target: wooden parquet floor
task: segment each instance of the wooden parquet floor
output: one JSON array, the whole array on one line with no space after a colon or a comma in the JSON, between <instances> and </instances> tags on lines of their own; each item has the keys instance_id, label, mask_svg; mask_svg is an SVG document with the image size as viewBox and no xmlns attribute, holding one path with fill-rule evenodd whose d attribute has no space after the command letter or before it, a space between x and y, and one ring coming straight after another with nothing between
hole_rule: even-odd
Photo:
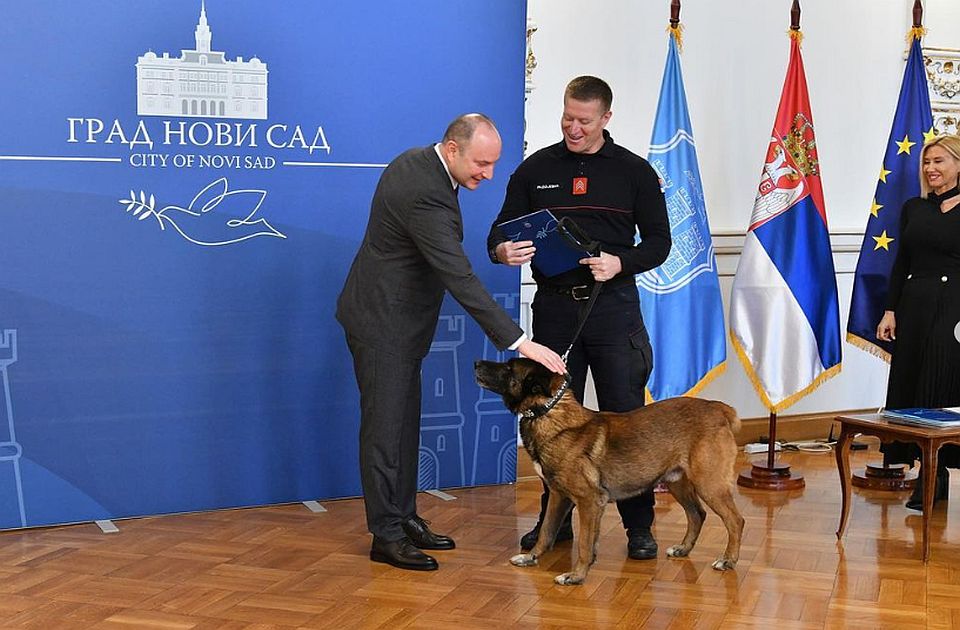
<instances>
[{"instance_id":1,"label":"wooden parquet floor","mask_svg":"<svg viewBox=\"0 0 960 630\"><path fill-rule=\"evenodd\" d=\"M670 628L674 629L751 628L804 629L839 628L960 628L960 498L935 506L930 564L920 561L920 515L903 508L904 494L855 490L850 525L841 546L834 539L841 505L834 455L793 453L784 458L806 477L807 488L786 494L738 489L737 501L746 520L741 561L735 572L718 573L709 566L726 541L718 517L710 513L699 543L688 559L668 559L662 551L683 537L684 515L672 498L658 494L656 533L662 555L654 561L627 560L624 535L614 506L606 511L598 560L583 587L563 587L553 584L553 576L571 566L571 543L564 543L547 555L539 567L522 569L510 566L507 559L517 551L517 537L535 523L540 482L456 491L457 500L448 502L423 494L418 499L421 513L436 530L456 537L458 549L436 553L442 569L428 573L408 572L368 561L369 541L359 500L326 502L327 513L315 514L298 505L136 519L118 522L121 532L107 535L91 524L0 533L0 628L85 629L194 629L198 630L356 628ZM862 467L868 456L857 451L852 462Z\"/></svg>"}]
</instances>

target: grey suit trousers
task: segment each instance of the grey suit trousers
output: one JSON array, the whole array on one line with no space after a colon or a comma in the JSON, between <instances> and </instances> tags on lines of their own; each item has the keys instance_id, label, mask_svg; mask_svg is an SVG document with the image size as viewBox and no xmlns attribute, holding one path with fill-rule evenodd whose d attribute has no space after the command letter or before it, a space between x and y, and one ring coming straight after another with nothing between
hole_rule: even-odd
<instances>
[{"instance_id":1,"label":"grey suit trousers","mask_svg":"<svg viewBox=\"0 0 960 630\"><path fill-rule=\"evenodd\" d=\"M368 529L375 536L390 542L404 537L401 522L415 514L419 456L421 400L421 359L402 356L369 345L348 334L347 341L353 357L355 373L360 393L361 409L359 455L361 479Z\"/></svg>"}]
</instances>

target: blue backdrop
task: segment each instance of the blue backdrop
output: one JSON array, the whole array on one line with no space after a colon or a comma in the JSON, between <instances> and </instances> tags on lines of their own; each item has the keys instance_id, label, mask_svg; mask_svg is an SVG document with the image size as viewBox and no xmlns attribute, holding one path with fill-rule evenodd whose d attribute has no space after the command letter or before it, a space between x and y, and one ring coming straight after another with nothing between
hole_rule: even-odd
<instances>
[{"instance_id":1,"label":"blue backdrop","mask_svg":"<svg viewBox=\"0 0 960 630\"><path fill-rule=\"evenodd\" d=\"M370 199L383 166L403 150L437 141L449 119L466 111L484 111L498 122L505 146L494 181L462 195L467 251L479 275L502 303L517 315L517 273L487 263L483 241L522 150L525 2L420 0L401 3L237 2L189 0L41 0L8 9L0 23L0 86L0 314L0 528L358 495L358 396L343 333L333 317L335 301L366 225ZM513 417L472 383L472 361L498 357L473 321L448 299L433 348L424 365L424 405L420 479L423 489L512 481L515 475L516 431Z\"/></svg>"}]
</instances>

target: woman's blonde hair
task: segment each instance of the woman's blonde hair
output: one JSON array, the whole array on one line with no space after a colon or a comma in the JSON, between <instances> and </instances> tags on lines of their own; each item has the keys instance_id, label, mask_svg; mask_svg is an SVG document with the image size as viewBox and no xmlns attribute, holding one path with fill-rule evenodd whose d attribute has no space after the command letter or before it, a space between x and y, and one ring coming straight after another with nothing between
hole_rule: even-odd
<instances>
[{"instance_id":1,"label":"woman's blonde hair","mask_svg":"<svg viewBox=\"0 0 960 630\"><path fill-rule=\"evenodd\" d=\"M919 167L920 170L919 175L921 191L921 197L927 198L931 190L924 174L924 165L923 163L926 152L933 146L939 146L950 154L960 167L960 135L945 134L935 137L924 144L920 154Z\"/></svg>"}]
</instances>

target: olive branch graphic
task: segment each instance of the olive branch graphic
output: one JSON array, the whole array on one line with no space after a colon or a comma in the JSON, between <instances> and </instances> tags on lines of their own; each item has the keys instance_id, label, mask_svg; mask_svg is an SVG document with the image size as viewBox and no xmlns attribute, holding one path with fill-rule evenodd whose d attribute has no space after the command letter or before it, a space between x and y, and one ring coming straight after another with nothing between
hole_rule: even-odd
<instances>
[{"instance_id":1,"label":"olive branch graphic","mask_svg":"<svg viewBox=\"0 0 960 630\"><path fill-rule=\"evenodd\" d=\"M264 190L247 189L229 190L227 179L223 177L216 180L201 190L186 207L175 205L166 205L158 210L155 196L142 190L138 193L131 188L129 197L117 201L125 207L125 212L142 221L154 216L162 232L170 227L191 243L203 246L218 246L227 245L262 236L269 236L286 239L286 235L277 230L265 218L255 218L267 194ZM210 212L219 206L219 213ZM224 215L236 217L224 220Z\"/></svg>"},{"instance_id":2,"label":"olive branch graphic","mask_svg":"<svg viewBox=\"0 0 960 630\"><path fill-rule=\"evenodd\" d=\"M163 223L155 211L155 198L152 193L147 199L143 190L139 194L139 199L134 191L130 190L130 199L120 199L118 203L127 206L126 212L132 212L133 216L137 216L140 221L146 219L152 215L156 217L160 226L161 230L165 229Z\"/></svg>"}]
</instances>

